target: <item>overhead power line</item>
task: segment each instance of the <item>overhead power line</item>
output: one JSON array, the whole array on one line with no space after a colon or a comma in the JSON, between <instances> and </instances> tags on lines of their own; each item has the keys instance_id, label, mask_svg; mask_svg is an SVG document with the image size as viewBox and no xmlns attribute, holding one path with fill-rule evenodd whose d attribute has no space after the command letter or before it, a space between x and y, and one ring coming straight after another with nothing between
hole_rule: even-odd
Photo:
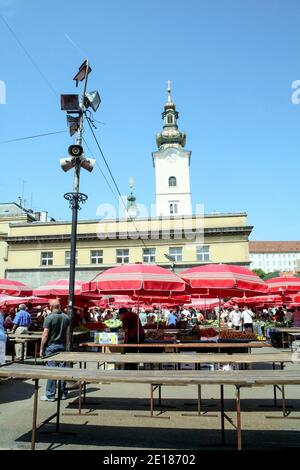
<instances>
[{"instance_id":1,"label":"overhead power line","mask_svg":"<svg viewBox=\"0 0 300 470\"><path fill-rule=\"evenodd\" d=\"M105 156L102 150L94 131L89 117L87 117L87 121L89 125L90 129L103 160L107 168L112 180L124 207L129 219L133 224L137 232L137 233L142 234L136 225L134 220L129 213L128 214L127 208L122 197L117 183L112 172ZM144 240L141 236L142 245L143 244L146 249L147 247Z\"/></svg>"},{"instance_id":2,"label":"overhead power line","mask_svg":"<svg viewBox=\"0 0 300 470\"><path fill-rule=\"evenodd\" d=\"M18 44L30 61L34 67L38 72L47 85L55 95L57 97L59 96L57 92L49 81L46 76L42 71L31 55L22 43L20 39L19 39L17 35L4 17L4 16L0 14L0 17L7 28Z\"/></svg>"},{"instance_id":3,"label":"overhead power line","mask_svg":"<svg viewBox=\"0 0 300 470\"><path fill-rule=\"evenodd\" d=\"M98 162L96 161L97 168L98 168L102 175L106 183L113 195L117 202L118 202L118 198L113 189L111 185L103 171L100 166ZM83 140L85 144L91 155L92 157L93 153L90 148L84 137L83 136Z\"/></svg>"},{"instance_id":4,"label":"overhead power line","mask_svg":"<svg viewBox=\"0 0 300 470\"><path fill-rule=\"evenodd\" d=\"M0 141L0 144L3 144L15 142L32 139L46 136L58 134L68 132L65 130L61 131L57 131L46 133L35 135L27 136L4 141Z\"/></svg>"}]
</instances>

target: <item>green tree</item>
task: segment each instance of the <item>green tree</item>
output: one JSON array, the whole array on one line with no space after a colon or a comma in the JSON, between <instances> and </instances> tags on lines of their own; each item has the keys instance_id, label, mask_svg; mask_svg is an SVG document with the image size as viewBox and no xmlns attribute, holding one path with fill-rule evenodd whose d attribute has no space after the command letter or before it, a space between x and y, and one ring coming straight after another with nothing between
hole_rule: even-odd
<instances>
[{"instance_id":1,"label":"green tree","mask_svg":"<svg viewBox=\"0 0 300 470\"><path fill-rule=\"evenodd\" d=\"M253 269L252 272L253 272L259 276L260 278L265 279L266 275L266 273L260 268L256 268L258 269Z\"/></svg>"},{"instance_id":2,"label":"green tree","mask_svg":"<svg viewBox=\"0 0 300 470\"><path fill-rule=\"evenodd\" d=\"M274 271L276 272L266 273L266 274L264 278L264 280L269 280L267 279L279 277L279 271Z\"/></svg>"}]
</instances>

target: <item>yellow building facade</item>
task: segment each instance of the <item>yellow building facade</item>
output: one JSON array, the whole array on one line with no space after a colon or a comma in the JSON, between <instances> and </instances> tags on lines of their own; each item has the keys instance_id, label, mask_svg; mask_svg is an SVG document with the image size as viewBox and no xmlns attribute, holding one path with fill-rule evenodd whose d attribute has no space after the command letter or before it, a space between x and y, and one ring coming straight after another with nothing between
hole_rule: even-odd
<instances>
[{"instance_id":1,"label":"yellow building facade","mask_svg":"<svg viewBox=\"0 0 300 470\"><path fill-rule=\"evenodd\" d=\"M9 234L10 229L10 225L13 221L14 224L26 224L37 220L37 218L34 214L27 211L18 204L14 203L0 203L0 278L5 277L8 260L8 249L7 238Z\"/></svg>"},{"instance_id":2,"label":"yellow building facade","mask_svg":"<svg viewBox=\"0 0 300 470\"><path fill-rule=\"evenodd\" d=\"M174 217L160 217L148 219L137 219L133 222L125 219L100 221L90 220L78 222L76 279L89 280L105 269L121 264L140 262L151 262L169 268L172 263L167 259L166 254L174 259L175 269L178 273L186 268L200 264L215 263L227 263L248 266L250 262L248 238L253 228L247 224L247 217L244 212L234 214L213 214L204 216ZM26 223L10 223L9 234L6 238L7 250L7 261L5 267L5 277L24 282L31 286L36 287L50 280L69 277L69 259L71 222L28 222Z\"/></svg>"}]
</instances>

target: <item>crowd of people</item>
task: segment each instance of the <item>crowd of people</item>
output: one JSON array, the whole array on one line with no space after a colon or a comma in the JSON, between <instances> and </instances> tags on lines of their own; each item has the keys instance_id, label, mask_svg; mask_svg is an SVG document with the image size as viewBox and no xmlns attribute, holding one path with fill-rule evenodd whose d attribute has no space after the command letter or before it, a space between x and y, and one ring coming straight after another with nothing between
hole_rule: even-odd
<instances>
[{"instance_id":1,"label":"crowd of people","mask_svg":"<svg viewBox=\"0 0 300 470\"><path fill-rule=\"evenodd\" d=\"M265 309L258 309L254 312L247 306L240 308L235 304L231 309L218 308L202 313L192 307L186 308L177 306L170 308L159 309L155 307L148 310L144 309L139 310L122 307L118 309L114 308L85 307L75 310L73 320L74 326L85 325L92 322L102 322L119 319L122 323L122 328L125 334L124 342L128 344L142 343L145 339L145 329L154 325L158 328L163 322L165 327L181 327L188 328L198 324L216 321L217 324L227 326L236 330L253 330L254 320L264 325L268 321L282 324L288 326L300 326L300 309L285 308L285 306ZM53 299L45 309L40 306L34 307L30 304L21 304L16 308L7 308L0 310L1 324L6 330L19 335L26 334L30 328L43 328L40 350L40 357L51 355L56 352L64 351L66 347L66 336L67 328L70 322L66 309L62 309L59 299ZM56 392L56 382L48 379L45 395L40 398L45 401L54 401ZM67 388L62 380L61 385L61 399L67 399ZM16 358L21 359L21 346L15 344ZM49 361L48 366L54 366L54 362ZM135 352L132 348L129 352Z\"/></svg>"},{"instance_id":2,"label":"crowd of people","mask_svg":"<svg viewBox=\"0 0 300 470\"><path fill-rule=\"evenodd\" d=\"M249 306L239 307L235 305L230 308L221 308L220 313L218 307L203 312L193 307L176 306L162 309L154 306L147 309L143 308L139 309L139 316L142 326L147 328L158 323L164 324L164 326L173 327L177 326L184 327L192 326L196 324L202 324L212 320L219 321L220 315L220 324L239 329L246 325L251 328L253 321L282 323L287 326L300 326L300 309L285 307L287 306L259 309L252 310ZM9 331L13 331L17 333L21 334L20 328L26 328L32 330L43 328L44 321L51 312L49 305L44 307L40 306L33 306L29 302L27 305L21 304L17 307L6 307L0 310L4 318L4 328ZM82 326L92 323L119 319L119 309L114 307L101 308L96 306L90 307L86 306L74 309L73 324L74 327ZM127 309L137 314L137 307ZM63 308L62 312L67 313L67 308Z\"/></svg>"}]
</instances>

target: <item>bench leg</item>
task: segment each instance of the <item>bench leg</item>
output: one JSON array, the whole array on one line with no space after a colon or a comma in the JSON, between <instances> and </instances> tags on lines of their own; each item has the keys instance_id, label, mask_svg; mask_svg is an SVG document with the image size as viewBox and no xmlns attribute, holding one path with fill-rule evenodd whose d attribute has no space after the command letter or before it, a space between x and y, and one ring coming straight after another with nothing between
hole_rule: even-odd
<instances>
[{"instance_id":1,"label":"bench leg","mask_svg":"<svg viewBox=\"0 0 300 470\"><path fill-rule=\"evenodd\" d=\"M220 395L221 413L221 444L224 445L225 443L225 422L224 403L224 385L220 385Z\"/></svg>"},{"instance_id":2,"label":"bench leg","mask_svg":"<svg viewBox=\"0 0 300 470\"><path fill-rule=\"evenodd\" d=\"M242 445L241 426L241 408L240 391L240 387L238 386L236 386L236 402L237 422L237 446L238 450L241 450L242 449Z\"/></svg>"},{"instance_id":3,"label":"bench leg","mask_svg":"<svg viewBox=\"0 0 300 470\"><path fill-rule=\"evenodd\" d=\"M36 437L37 419L37 414L38 398L39 380L37 379L33 381L35 382L34 389L34 395L33 414L32 433L31 450L35 450Z\"/></svg>"},{"instance_id":4,"label":"bench leg","mask_svg":"<svg viewBox=\"0 0 300 470\"><path fill-rule=\"evenodd\" d=\"M56 422L56 433L59 433L60 421L60 408L62 392L61 387L61 381L58 381L58 388L57 401L57 405Z\"/></svg>"},{"instance_id":5,"label":"bench leg","mask_svg":"<svg viewBox=\"0 0 300 470\"><path fill-rule=\"evenodd\" d=\"M201 386L202 385L198 384L198 415L201 415L201 403L202 405L201 398Z\"/></svg>"},{"instance_id":6,"label":"bench leg","mask_svg":"<svg viewBox=\"0 0 300 470\"><path fill-rule=\"evenodd\" d=\"M153 417L154 405L154 386L152 383L150 386L150 416Z\"/></svg>"}]
</instances>

